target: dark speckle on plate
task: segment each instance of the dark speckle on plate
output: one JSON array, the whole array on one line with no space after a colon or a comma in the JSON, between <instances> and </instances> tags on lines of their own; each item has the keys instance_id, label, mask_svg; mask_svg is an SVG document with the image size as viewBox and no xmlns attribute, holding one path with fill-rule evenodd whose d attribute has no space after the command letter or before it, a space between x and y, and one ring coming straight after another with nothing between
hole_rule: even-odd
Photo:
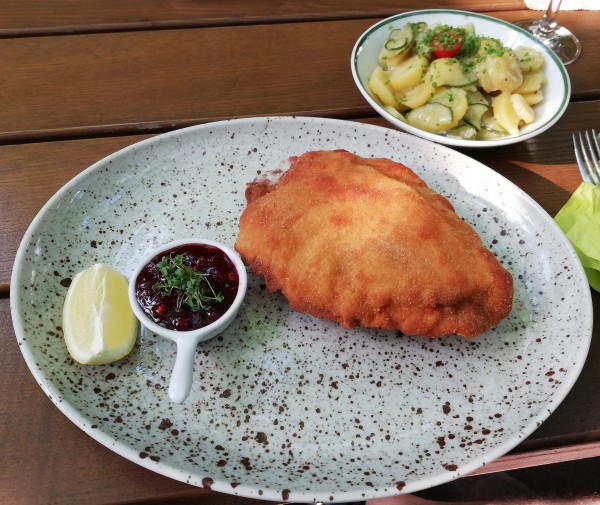
<instances>
[{"instance_id":1,"label":"dark speckle on plate","mask_svg":"<svg viewBox=\"0 0 600 505\"><path fill-rule=\"evenodd\" d=\"M253 118L198 126L154 137L119 152L95 165L58 193L30 227L15 263L15 327L20 347L34 376L61 410L92 437L131 460L164 475L215 491L271 500L305 502L354 501L416 491L472 471L512 448L548 417L572 386L586 357L591 331L589 292L581 266L550 218L527 196L490 169L455 151L388 129L356 123L310 118ZM198 235L232 246L236 238L238 218L244 207L244 186L258 174L286 167L291 157L312 149L342 149L364 156L388 157L412 167L432 188L446 195L515 278L515 303L510 317L473 342L454 337L430 341L393 332L359 329L350 330L291 311L283 296L267 292L262 279L250 276L246 299L235 322L219 338L200 344L195 357L194 389L182 405L170 403L166 392L176 352L172 343L144 331L129 356L108 366L82 367L69 359L60 331L62 303L70 280L78 271L101 260L128 276L147 251L170 240Z\"/></svg>"}]
</instances>

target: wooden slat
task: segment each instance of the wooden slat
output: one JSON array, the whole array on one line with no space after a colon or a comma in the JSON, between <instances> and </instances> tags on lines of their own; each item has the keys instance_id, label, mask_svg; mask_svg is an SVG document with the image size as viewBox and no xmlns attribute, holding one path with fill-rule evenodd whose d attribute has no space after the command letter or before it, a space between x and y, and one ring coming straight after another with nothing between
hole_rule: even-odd
<instances>
[{"instance_id":1,"label":"wooden slat","mask_svg":"<svg viewBox=\"0 0 600 505\"><path fill-rule=\"evenodd\" d=\"M600 441L578 444L570 446L564 446L543 450L508 454L481 468L469 475L477 475L514 470L532 467L578 460L589 458L600 457Z\"/></svg>"},{"instance_id":2,"label":"wooden slat","mask_svg":"<svg viewBox=\"0 0 600 505\"><path fill-rule=\"evenodd\" d=\"M140 503L170 505L201 503L208 505L258 505L262 502L210 492L162 477L120 457L88 437L53 406L36 383L19 351L9 313L9 281L16 249L27 226L45 202L70 179L98 159L155 133L222 118L279 114L302 114L354 119L384 126L355 88L349 72L349 53L357 37L372 23L399 11L449 6L490 13L509 21L542 15L524 10L523 0L430 0L426 6L417 0L395 1L332 0L327 2L267 2L260 0L215 2L190 0L0 0L0 201L0 397L0 501L17 505L80 503L88 505ZM573 80L573 102L560 122L537 139L511 146L465 152L518 184L553 216L580 184L570 144L570 131L598 126L600 101L584 102L585 98L600 100L600 88L595 57L600 50L600 12L575 13L564 11L558 21L574 29L582 41L584 50L581 59L567 68ZM596 328L586 366L571 392L549 419L509 454L477 472L486 473L600 455L600 407L593 394L600 389L600 329ZM600 311L600 294L593 292L594 313Z\"/></svg>"},{"instance_id":3,"label":"wooden slat","mask_svg":"<svg viewBox=\"0 0 600 505\"><path fill-rule=\"evenodd\" d=\"M139 141L148 136L119 137L73 141L26 144L10 146L0 146L0 198L2 213L0 231L0 294L8 294L11 271L17 249L28 226L48 199L66 183L80 172L100 159L126 146Z\"/></svg>"},{"instance_id":4,"label":"wooden slat","mask_svg":"<svg viewBox=\"0 0 600 505\"><path fill-rule=\"evenodd\" d=\"M11 96L0 117L0 141L69 135L150 131L222 118L283 113L298 114L328 112L338 115L365 108L365 102L353 86L349 68L349 55L354 41L369 23L363 20L335 23L311 23L118 33L0 40L0 74L12 77L0 80L0 96ZM278 50L273 52L273 44L279 44ZM290 81L289 89L281 84Z\"/></svg>"},{"instance_id":5,"label":"wooden slat","mask_svg":"<svg viewBox=\"0 0 600 505\"><path fill-rule=\"evenodd\" d=\"M50 504L67 503L88 505L138 503L144 500L161 505L182 504L184 498L196 498L206 505L260 505L264 502L220 494L188 485L151 472L119 456L87 436L58 410L45 395L32 376L21 355L12 329L8 299L0 300L0 420L0 503L14 505ZM157 495L166 498L157 502L152 501Z\"/></svg>"},{"instance_id":6,"label":"wooden slat","mask_svg":"<svg viewBox=\"0 0 600 505\"><path fill-rule=\"evenodd\" d=\"M372 111L354 85L349 68L349 56L356 39L375 19L331 22L149 31L31 38L0 39L0 97L5 97L0 118L0 143L89 135L155 132L223 118L279 114L313 115L345 118L371 115ZM588 69L596 64L594 46L600 44L600 11L578 18L584 50L582 57L568 69L573 81L573 98L600 96L600 83ZM501 13L504 18L516 17L516 13Z\"/></svg>"},{"instance_id":7,"label":"wooden slat","mask_svg":"<svg viewBox=\"0 0 600 505\"><path fill-rule=\"evenodd\" d=\"M94 162L121 148L141 140L146 136L130 136L0 146L0 199L3 217L0 223L0 292L7 293L14 256L25 230L46 201L69 180ZM539 136L537 140L504 147L480 150L468 150L464 152L491 167L520 186L548 211L551 215L555 215L580 183L571 146L570 132L585 128L595 127L600 115L600 102L572 103L563 117L554 127ZM385 126L389 125L380 118L374 118L368 122Z\"/></svg>"},{"instance_id":8,"label":"wooden slat","mask_svg":"<svg viewBox=\"0 0 600 505\"><path fill-rule=\"evenodd\" d=\"M84 503L88 505L142 503L145 499L150 503L165 505L201 503L208 505L259 505L263 502L208 492L161 476L143 468L115 454L92 439L68 420L50 401L36 383L20 354L10 319L9 300L0 300L0 415L3 421L0 425L0 502L15 505L57 503ZM600 456L600 405L589 392L600 390L600 340L596 334L587 365L573 389L564 402L550 418L515 450L473 473L475 474L496 472L590 457ZM595 310L600 310L600 296L594 294ZM35 483L35 486L22 486L23 482ZM152 501L157 496L163 497L160 501Z\"/></svg>"},{"instance_id":9,"label":"wooden slat","mask_svg":"<svg viewBox=\"0 0 600 505\"><path fill-rule=\"evenodd\" d=\"M60 0L49 2L42 0L0 0L0 37L62 33L75 33L191 26L216 26L311 20L364 18L369 17L387 17L396 13L424 8L423 2L416 0L407 0L400 3L393 0L384 0L365 2L361 0L339 0L324 2L305 2L291 1L271 2L235 0L222 2L207 1L137 0ZM519 10L524 8L523 0L497 0L492 4L485 0L453 0L453 8L474 11L496 11ZM426 8L448 8L448 0L429 0Z\"/></svg>"}]
</instances>

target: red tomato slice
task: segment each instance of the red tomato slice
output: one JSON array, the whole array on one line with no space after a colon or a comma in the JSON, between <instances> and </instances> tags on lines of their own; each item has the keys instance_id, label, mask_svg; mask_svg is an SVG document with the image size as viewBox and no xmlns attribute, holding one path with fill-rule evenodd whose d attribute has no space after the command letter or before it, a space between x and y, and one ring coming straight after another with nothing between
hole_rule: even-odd
<instances>
[{"instance_id":1,"label":"red tomato slice","mask_svg":"<svg viewBox=\"0 0 600 505\"><path fill-rule=\"evenodd\" d=\"M435 58L447 58L455 56L462 46L463 38L461 34L450 31L442 31L434 36L431 40L430 44L433 50L432 53Z\"/></svg>"}]
</instances>

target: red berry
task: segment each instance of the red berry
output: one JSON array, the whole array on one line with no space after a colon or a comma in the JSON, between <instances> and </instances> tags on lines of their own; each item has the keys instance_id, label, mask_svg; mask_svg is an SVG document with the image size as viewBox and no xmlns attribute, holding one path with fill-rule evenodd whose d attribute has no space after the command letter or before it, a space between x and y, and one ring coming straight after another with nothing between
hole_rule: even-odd
<instances>
[{"instance_id":1,"label":"red berry","mask_svg":"<svg viewBox=\"0 0 600 505\"><path fill-rule=\"evenodd\" d=\"M181 316L176 320L175 325L176 330L183 331L188 329L190 325L188 319L182 316Z\"/></svg>"}]
</instances>

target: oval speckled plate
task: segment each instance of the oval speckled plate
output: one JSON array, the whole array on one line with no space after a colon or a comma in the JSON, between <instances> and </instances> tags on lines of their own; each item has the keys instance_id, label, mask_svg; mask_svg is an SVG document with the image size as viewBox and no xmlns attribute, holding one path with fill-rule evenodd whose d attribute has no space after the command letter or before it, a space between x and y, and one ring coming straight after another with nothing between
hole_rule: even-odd
<instances>
[{"instance_id":1,"label":"oval speckled plate","mask_svg":"<svg viewBox=\"0 0 600 505\"><path fill-rule=\"evenodd\" d=\"M122 150L88 168L59 191L39 213L24 236L12 275L11 311L20 348L36 380L60 410L89 435L122 456L163 475L221 492L271 500L302 502L348 502L412 492L468 474L513 448L552 413L578 377L589 347L592 324L591 297L583 270L574 252L551 218L521 190L485 166L448 148L392 130L363 124L312 118L253 118L201 125L152 138ZM220 337L198 346L192 395L181 405L170 403L166 391L176 351L174 345L145 332L128 358L107 366L82 366L70 359L61 336L61 310L69 279L78 271L98 261L109 263L127 275L150 248L181 237L201 236L233 246L247 182L263 172L288 166L288 157L310 150L342 148L364 156L388 157L412 167L434 189L444 194L515 277L515 304L510 316L487 334L469 341L454 337L432 341L373 330L345 330L335 324L292 312L280 294L269 294L260 279L250 276L247 297L236 321Z\"/></svg>"}]
</instances>

